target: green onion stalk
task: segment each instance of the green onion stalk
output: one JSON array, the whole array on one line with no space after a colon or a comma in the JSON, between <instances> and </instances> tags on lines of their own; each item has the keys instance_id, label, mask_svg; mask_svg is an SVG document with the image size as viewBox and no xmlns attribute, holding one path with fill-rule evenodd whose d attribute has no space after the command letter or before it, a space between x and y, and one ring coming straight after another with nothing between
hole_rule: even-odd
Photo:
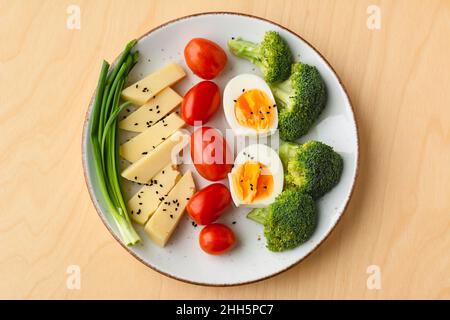
<instances>
[{"instance_id":1,"label":"green onion stalk","mask_svg":"<svg viewBox=\"0 0 450 320\"><path fill-rule=\"evenodd\" d=\"M120 233L122 241L128 246L134 245L140 241L140 237L136 232L129 217L120 187L117 124L117 118L120 112L130 104L129 102L120 103L120 95L129 73L138 60L138 52L130 52L136 43L136 40L129 42L117 61L109 72L110 66L108 62L104 61L103 62L94 99L92 115L90 126L90 140L95 168L95 176L99 182L101 194L105 200L108 212L111 214Z\"/></svg>"}]
</instances>

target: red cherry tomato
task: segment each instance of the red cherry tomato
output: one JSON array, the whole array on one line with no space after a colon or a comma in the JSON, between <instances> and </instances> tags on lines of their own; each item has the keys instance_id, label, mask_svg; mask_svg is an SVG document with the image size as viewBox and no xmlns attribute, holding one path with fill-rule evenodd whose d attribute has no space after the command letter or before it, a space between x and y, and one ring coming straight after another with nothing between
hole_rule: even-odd
<instances>
[{"instance_id":1,"label":"red cherry tomato","mask_svg":"<svg viewBox=\"0 0 450 320\"><path fill-rule=\"evenodd\" d=\"M221 103L220 92L218 85L210 81L202 81L191 88L184 96L181 108L181 114L185 122L193 126L195 121L201 121L204 125L219 108Z\"/></svg>"},{"instance_id":2,"label":"red cherry tomato","mask_svg":"<svg viewBox=\"0 0 450 320\"><path fill-rule=\"evenodd\" d=\"M187 205L186 209L191 218L199 225L207 225L212 223L219 218L231 201L231 196L230 192L226 186L220 183L214 183L196 192L190 199Z\"/></svg>"},{"instance_id":3,"label":"red cherry tomato","mask_svg":"<svg viewBox=\"0 0 450 320\"><path fill-rule=\"evenodd\" d=\"M184 54L186 62L189 67L195 74L204 79L210 80L217 76L224 68L227 62L227 56L224 50L217 44L207 39L201 38L194 38L187 44L184 50Z\"/></svg>"},{"instance_id":4,"label":"red cherry tomato","mask_svg":"<svg viewBox=\"0 0 450 320\"><path fill-rule=\"evenodd\" d=\"M236 239L233 231L228 227L222 224L211 224L202 229L199 236L199 243L202 250L209 254L218 255L222 254L232 249L236 243Z\"/></svg>"},{"instance_id":5,"label":"red cherry tomato","mask_svg":"<svg viewBox=\"0 0 450 320\"><path fill-rule=\"evenodd\" d=\"M191 136L191 158L199 174L206 179L212 181L216 181L224 179L230 171L231 173L233 159L228 147L225 139L219 131L210 127L205 126L197 129Z\"/></svg>"}]
</instances>

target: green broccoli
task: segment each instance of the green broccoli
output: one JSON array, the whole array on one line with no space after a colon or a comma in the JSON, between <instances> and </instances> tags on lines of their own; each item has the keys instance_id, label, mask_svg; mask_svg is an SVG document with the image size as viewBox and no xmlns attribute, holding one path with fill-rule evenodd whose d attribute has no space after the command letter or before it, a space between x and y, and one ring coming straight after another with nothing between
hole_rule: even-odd
<instances>
[{"instance_id":1,"label":"green broccoli","mask_svg":"<svg viewBox=\"0 0 450 320\"><path fill-rule=\"evenodd\" d=\"M285 180L287 187L294 186L298 188L302 191L309 194L316 199L322 196L333 188L339 182L343 168L343 158L329 146L323 143L312 140L301 145L287 142L282 143L279 150L279 154L285 169Z\"/></svg>"},{"instance_id":2,"label":"green broccoli","mask_svg":"<svg viewBox=\"0 0 450 320\"><path fill-rule=\"evenodd\" d=\"M317 213L315 203L312 197L300 191L299 189L293 188L284 191L277 197L275 201L266 208L258 208L251 211L246 217L264 225L264 234L266 238L268 249L272 251L282 251L292 249L307 241L312 235L316 227L317 221Z\"/></svg>"},{"instance_id":3,"label":"green broccoli","mask_svg":"<svg viewBox=\"0 0 450 320\"><path fill-rule=\"evenodd\" d=\"M279 128L280 138L287 141L294 141L308 132L321 113L326 104L327 98L327 94L325 84L316 67L301 63L296 63L292 65L291 74L289 78L281 83L272 85L271 88L277 103L279 110Z\"/></svg>"},{"instance_id":4,"label":"green broccoli","mask_svg":"<svg viewBox=\"0 0 450 320\"><path fill-rule=\"evenodd\" d=\"M269 83L274 83L284 81L289 77L291 65L293 62L292 54L287 44L276 31L269 31L265 33L262 43L257 44L238 38L229 40L228 45L231 52L237 56L248 60L255 65L260 68L265 80Z\"/></svg>"}]
</instances>

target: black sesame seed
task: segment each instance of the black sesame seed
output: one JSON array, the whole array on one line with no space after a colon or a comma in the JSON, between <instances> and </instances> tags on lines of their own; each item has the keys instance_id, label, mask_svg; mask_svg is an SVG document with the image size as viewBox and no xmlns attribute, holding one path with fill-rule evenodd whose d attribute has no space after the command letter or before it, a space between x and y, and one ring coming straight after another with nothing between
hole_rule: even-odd
<instances>
[{"instance_id":1,"label":"black sesame seed","mask_svg":"<svg viewBox=\"0 0 450 320\"><path fill-rule=\"evenodd\" d=\"M160 110L158 110L157 112L159 115L160 111Z\"/></svg>"},{"instance_id":2,"label":"black sesame seed","mask_svg":"<svg viewBox=\"0 0 450 320\"><path fill-rule=\"evenodd\" d=\"M134 179L137 180L137 176L135 176Z\"/></svg>"},{"instance_id":3,"label":"black sesame seed","mask_svg":"<svg viewBox=\"0 0 450 320\"><path fill-rule=\"evenodd\" d=\"M138 216L141 212L141 209L139 209L136 213Z\"/></svg>"},{"instance_id":4,"label":"black sesame seed","mask_svg":"<svg viewBox=\"0 0 450 320\"><path fill-rule=\"evenodd\" d=\"M149 111L153 111L152 107L151 109L150 107Z\"/></svg>"},{"instance_id":5,"label":"black sesame seed","mask_svg":"<svg viewBox=\"0 0 450 320\"><path fill-rule=\"evenodd\" d=\"M236 224L236 221L233 221L232 224Z\"/></svg>"},{"instance_id":6,"label":"black sesame seed","mask_svg":"<svg viewBox=\"0 0 450 320\"><path fill-rule=\"evenodd\" d=\"M139 87L137 83L135 87L138 88Z\"/></svg>"},{"instance_id":7,"label":"black sesame seed","mask_svg":"<svg viewBox=\"0 0 450 320\"><path fill-rule=\"evenodd\" d=\"M148 152L142 152L142 155L144 155L148 154Z\"/></svg>"},{"instance_id":8,"label":"black sesame seed","mask_svg":"<svg viewBox=\"0 0 450 320\"><path fill-rule=\"evenodd\" d=\"M137 123L133 124L136 126L139 124Z\"/></svg>"},{"instance_id":9,"label":"black sesame seed","mask_svg":"<svg viewBox=\"0 0 450 320\"><path fill-rule=\"evenodd\" d=\"M162 188L163 188L163 185L161 184L158 185Z\"/></svg>"},{"instance_id":10,"label":"black sesame seed","mask_svg":"<svg viewBox=\"0 0 450 320\"><path fill-rule=\"evenodd\" d=\"M142 205L142 202L140 202L139 205Z\"/></svg>"},{"instance_id":11,"label":"black sesame seed","mask_svg":"<svg viewBox=\"0 0 450 320\"><path fill-rule=\"evenodd\" d=\"M158 194L160 192L157 191L154 193Z\"/></svg>"},{"instance_id":12,"label":"black sesame seed","mask_svg":"<svg viewBox=\"0 0 450 320\"><path fill-rule=\"evenodd\" d=\"M141 198L140 194L139 196L138 194L138 198Z\"/></svg>"},{"instance_id":13,"label":"black sesame seed","mask_svg":"<svg viewBox=\"0 0 450 320\"><path fill-rule=\"evenodd\" d=\"M162 173L163 174L166 172L163 170Z\"/></svg>"},{"instance_id":14,"label":"black sesame seed","mask_svg":"<svg viewBox=\"0 0 450 320\"><path fill-rule=\"evenodd\" d=\"M162 211L168 211L166 209L162 209Z\"/></svg>"},{"instance_id":15,"label":"black sesame seed","mask_svg":"<svg viewBox=\"0 0 450 320\"><path fill-rule=\"evenodd\" d=\"M173 219L173 215L171 213L170 218Z\"/></svg>"}]
</instances>

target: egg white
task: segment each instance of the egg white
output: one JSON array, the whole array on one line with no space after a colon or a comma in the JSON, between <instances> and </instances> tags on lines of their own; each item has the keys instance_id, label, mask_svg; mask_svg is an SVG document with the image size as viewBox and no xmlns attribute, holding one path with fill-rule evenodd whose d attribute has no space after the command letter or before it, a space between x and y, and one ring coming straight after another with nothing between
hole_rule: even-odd
<instances>
[{"instance_id":1,"label":"egg white","mask_svg":"<svg viewBox=\"0 0 450 320\"><path fill-rule=\"evenodd\" d=\"M228 175L230 190L233 201L237 207L241 206L256 208L265 207L272 203L275 199L283 190L284 176L282 163L276 151L266 145L260 144L252 144L240 151L235 160L233 170ZM272 193L270 195L263 199L258 200L250 204L244 203L238 196L235 189L232 176L235 174L239 167L247 161L257 161L266 166L272 175L274 184Z\"/></svg>"},{"instance_id":2,"label":"egg white","mask_svg":"<svg viewBox=\"0 0 450 320\"><path fill-rule=\"evenodd\" d=\"M260 77L252 74L240 74L229 81L224 89L223 98L223 105L225 117L234 134L238 136L260 136L262 137L271 135L276 132L278 125L278 113L276 108L273 108L274 118L271 127L264 131L260 131L240 125L236 118L234 110L235 104L234 100L237 100L239 96L243 93L243 90L248 91L248 90L257 89L265 93L274 105L276 102L268 84Z\"/></svg>"}]
</instances>

